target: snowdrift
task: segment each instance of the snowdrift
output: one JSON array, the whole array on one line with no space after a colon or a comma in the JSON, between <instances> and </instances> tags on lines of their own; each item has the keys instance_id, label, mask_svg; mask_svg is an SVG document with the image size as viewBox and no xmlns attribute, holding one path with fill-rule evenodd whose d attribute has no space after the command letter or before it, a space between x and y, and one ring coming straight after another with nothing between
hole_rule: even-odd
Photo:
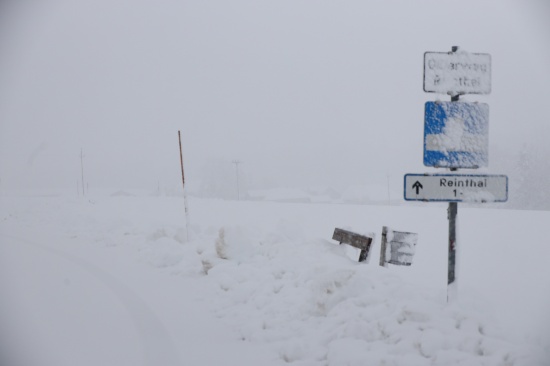
<instances>
[{"instance_id":1,"label":"snowdrift","mask_svg":"<svg viewBox=\"0 0 550 366\"><path fill-rule=\"evenodd\" d=\"M173 359L126 355L137 350L126 343L134 338L110 340L112 347L121 349L118 364L170 364L285 365L547 365L550 361L549 313L550 299L550 271L546 264L550 251L543 225L550 220L550 212L459 209L460 227L459 302L446 304L446 214L444 205L400 207L221 201L192 198L188 242L181 198L114 196L83 200L63 198L1 198L2 258L15 257L15 243L27 241L30 254L40 246L94 265L139 295L134 299L125 295L125 301L143 302L170 336L174 349ZM38 300L13 289L19 273L29 269L20 263L3 263L2 298L10 298L0 315L7 325L0 332L2 339L9 339L9 332L45 302L59 306L65 300L40 298L38 303L20 305L27 299ZM420 234L415 256L411 267L378 267L380 235L383 225ZM336 226L377 234L369 263L357 263L358 250L329 240ZM78 333L78 327L65 325L70 319L55 311L56 332L36 331L45 324L27 324L17 334L49 334L61 354L68 349L66 328ZM51 365L115 364L108 353L92 357L74 352L65 358L50 355ZM182 330L218 339L216 344L185 341ZM31 270L44 275L51 269L36 262ZM154 330L129 326L131 334ZM99 330L88 337L109 338L107 333ZM36 338L25 346L39 347L42 340ZM74 345L75 349L94 347L92 342L87 345ZM172 302L179 303L180 309L167 305ZM216 348L224 352L215 358ZM71 273L62 275L71 282Z\"/></svg>"}]
</instances>

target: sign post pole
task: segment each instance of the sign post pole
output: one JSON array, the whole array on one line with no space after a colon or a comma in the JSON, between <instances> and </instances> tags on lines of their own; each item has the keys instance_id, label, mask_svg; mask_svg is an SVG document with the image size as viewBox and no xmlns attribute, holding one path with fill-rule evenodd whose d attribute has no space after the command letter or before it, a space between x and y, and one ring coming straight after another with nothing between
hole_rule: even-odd
<instances>
[{"instance_id":1,"label":"sign post pole","mask_svg":"<svg viewBox=\"0 0 550 366\"><path fill-rule=\"evenodd\" d=\"M460 95L469 94L491 94L491 55L482 53L470 53L459 50L459 46L453 46L451 52L424 52L424 83L423 88L425 92L451 95L451 102L429 102L425 103L424 165L437 168L449 168L452 173L460 169L475 169L488 166L488 136L489 106L484 103L473 103L459 102ZM457 264L458 260L457 226L458 202L506 202L508 197L508 177L503 175L428 174L406 174L405 179L405 200L424 201L448 201L448 218L449 224L448 247L448 284L447 298L450 303L456 299Z\"/></svg>"},{"instance_id":2,"label":"sign post pole","mask_svg":"<svg viewBox=\"0 0 550 366\"><path fill-rule=\"evenodd\" d=\"M456 280L456 251L457 247L456 234L456 220L458 208L458 202L449 202L448 212L449 228L448 262L448 301L452 301L456 296L456 292L454 289L454 284Z\"/></svg>"},{"instance_id":3,"label":"sign post pole","mask_svg":"<svg viewBox=\"0 0 550 366\"><path fill-rule=\"evenodd\" d=\"M458 212L458 202L449 202L448 209L449 232L448 253L448 279L447 298L448 302L453 301L456 299L457 294L455 280L456 282L456 260L457 254L456 227L456 220ZM451 102L459 102L459 94L451 95ZM452 46L452 53L456 52L458 50L458 46ZM457 171L457 168L450 168L450 171Z\"/></svg>"}]
</instances>

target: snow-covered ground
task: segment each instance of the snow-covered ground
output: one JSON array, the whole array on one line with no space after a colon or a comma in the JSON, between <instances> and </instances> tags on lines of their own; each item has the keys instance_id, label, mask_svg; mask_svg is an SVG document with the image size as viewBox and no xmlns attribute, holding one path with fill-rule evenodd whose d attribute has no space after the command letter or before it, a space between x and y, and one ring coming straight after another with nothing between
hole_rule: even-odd
<instances>
[{"instance_id":1,"label":"snow-covered ground","mask_svg":"<svg viewBox=\"0 0 550 366\"><path fill-rule=\"evenodd\" d=\"M550 365L550 240L546 231L550 218L550 212L459 208L460 273L458 302L446 303L447 223L445 205L383 206L226 201L191 198L188 240L182 199L175 197L147 197L118 195L82 199L59 197L0 197L0 365L45 366L134 365L333 365ZM420 234L412 267L379 267L380 234L383 226ZM363 233L377 233L369 263L358 263L356 250L330 240L335 226Z\"/></svg>"}]
</instances>

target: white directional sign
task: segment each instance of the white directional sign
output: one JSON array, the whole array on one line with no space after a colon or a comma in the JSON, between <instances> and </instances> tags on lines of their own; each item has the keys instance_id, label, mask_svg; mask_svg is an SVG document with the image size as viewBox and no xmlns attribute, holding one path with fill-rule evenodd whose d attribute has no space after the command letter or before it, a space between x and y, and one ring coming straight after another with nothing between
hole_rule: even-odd
<instances>
[{"instance_id":1,"label":"white directional sign","mask_svg":"<svg viewBox=\"0 0 550 366\"><path fill-rule=\"evenodd\" d=\"M491 58L490 54L469 53L460 50L456 52L426 52L424 55L424 91L437 93L454 95L467 94L489 94L491 91Z\"/></svg>"},{"instance_id":2,"label":"white directional sign","mask_svg":"<svg viewBox=\"0 0 550 366\"><path fill-rule=\"evenodd\" d=\"M406 174L404 178L404 196L405 200L414 201L435 201L458 202L506 202L508 198L508 177L504 175L431 174Z\"/></svg>"}]
</instances>

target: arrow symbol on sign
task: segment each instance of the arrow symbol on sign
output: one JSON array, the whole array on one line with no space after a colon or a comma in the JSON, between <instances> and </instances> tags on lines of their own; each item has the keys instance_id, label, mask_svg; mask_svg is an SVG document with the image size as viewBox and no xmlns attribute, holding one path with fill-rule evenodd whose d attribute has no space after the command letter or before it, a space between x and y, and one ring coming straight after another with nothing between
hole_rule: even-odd
<instances>
[{"instance_id":1,"label":"arrow symbol on sign","mask_svg":"<svg viewBox=\"0 0 550 366\"><path fill-rule=\"evenodd\" d=\"M413 189L416 189L416 193L418 196L420 189L424 188L423 187L422 184L418 181L416 181L412 186Z\"/></svg>"}]
</instances>

